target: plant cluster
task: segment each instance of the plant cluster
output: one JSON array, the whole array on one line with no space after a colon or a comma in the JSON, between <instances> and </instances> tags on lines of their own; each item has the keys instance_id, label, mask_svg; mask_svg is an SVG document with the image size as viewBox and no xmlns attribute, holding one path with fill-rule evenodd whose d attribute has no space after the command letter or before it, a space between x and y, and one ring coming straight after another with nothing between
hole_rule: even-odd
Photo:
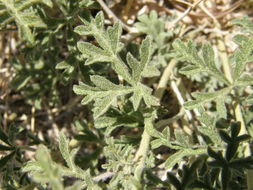
<instances>
[{"instance_id":1,"label":"plant cluster","mask_svg":"<svg viewBox=\"0 0 253 190\"><path fill-rule=\"evenodd\" d=\"M252 133L251 114L253 77L247 65L253 61L253 23L247 18L234 20L231 24L240 26L244 32L234 36L233 40L237 47L229 57L223 52L224 44L221 36L217 36L218 52L208 43L198 44L193 41L184 42L186 37L180 35L181 26L176 26L173 31L167 33L165 21L175 19L171 17L160 17L155 11L139 16L135 26L139 33L138 40L133 40L123 43L122 36L124 35L121 20L109 25L105 24L105 17L97 2L90 0L0 0L0 11L1 29L17 29L19 41L16 45L21 48L9 61L15 71L15 75L12 79L12 89L26 98L25 103L37 110L56 108L62 111L67 99L71 104L74 96L81 105L76 112L87 111L77 119L71 118L68 127L63 127L55 140L48 138L41 138L41 134L30 131L16 122L6 128L0 129L0 150L7 153L0 158L1 182L2 188L11 189L95 190L110 189L128 190L153 189L168 189L185 190L192 189L221 190L253 188L251 183L253 164L253 158L251 154ZM191 95L176 87L173 79L180 78L197 83L196 78L214 81L215 85L206 86L191 94L192 100L186 101L177 115L170 116L164 102L167 85L175 91L180 105L183 98ZM26 152L35 152L34 158L28 160L26 156ZM178 122L177 128L172 127L172 122ZM27 142L22 144L17 138Z\"/></svg>"}]
</instances>

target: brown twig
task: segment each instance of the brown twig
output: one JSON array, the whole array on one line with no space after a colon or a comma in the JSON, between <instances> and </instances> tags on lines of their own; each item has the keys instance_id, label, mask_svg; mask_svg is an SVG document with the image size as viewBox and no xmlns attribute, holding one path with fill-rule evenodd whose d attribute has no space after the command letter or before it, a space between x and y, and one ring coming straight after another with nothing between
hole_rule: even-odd
<instances>
[{"instance_id":1,"label":"brown twig","mask_svg":"<svg viewBox=\"0 0 253 190\"><path fill-rule=\"evenodd\" d=\"M114 22L118 22L117 21L121 23L123 28L130 33L135 33L138 31L134 28L130 27L121 21L111 10L104 2L103 0L97 0L97 1L106 13L110 19L111 18Z\"/></svg>"},{"instance_id":2,"label":"brown twig","mask_svg":"<svg viewBox=\"0 0 253 190\"><path fill-rule=\"evenodd\" d=\"M191 10L197 6L199 6L197 5L203 1L205 0L199 0L197 1L192 5L187 8L183 14L173 21L170 25L169 27L168 25L168 30L170 30L175 27L177 23L181 21L183 18L189 14Z\"/></svg>"}]
</instances>

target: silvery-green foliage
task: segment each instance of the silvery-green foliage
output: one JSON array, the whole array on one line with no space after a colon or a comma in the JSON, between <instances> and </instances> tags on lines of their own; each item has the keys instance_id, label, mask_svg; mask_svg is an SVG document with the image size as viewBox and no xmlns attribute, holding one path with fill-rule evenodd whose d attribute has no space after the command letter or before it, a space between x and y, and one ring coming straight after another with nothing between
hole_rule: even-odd
<instances>
[{"instance_id":1,"label":"silvery-green foliage","mask_svg":"<svg viewBox=\"0 0 253 190\"><path fill-rule=\"evenodd\" d=\"M133 151L134 153L134 149L132 146L128 145L120 144L116 144L116 141L112 138L108 138L107 141L108 145L104 148L104 152L105 156L107 159L107 161L102 167L108 171L112 171L115 174L110 181L110 182L107 186L108 189L116 189L129 190L133 189L137 190L140 186L138 182L133 175L135 167L134 156Z\"/></svg>"},{"instance_id":2,"label":"silvery-green foliage","mask_svg":"<svg viewBox=\"0 0 253 190\"><path fill-rule=\"evenodd\" d=\"M202 115L198 117L198 119L201 123L202 124L200 128L199 126L199 130L203 135L203 136L209 139L211 140L206 144L213 144L222 146L223 143L222 140L218 134L218 130L216 126L217 119L215 117L211 116L206 113L203 113Z\"/></svg>"},{"instance_id":3,"label":"silvery-green foliage","mask_svg":"<svg viewBox=\"0 0 253 190\"><path fill-rule=\"evenodd\" d=\"M155 67L161 66L165 66L167 63L169 59L169 54L170 46L168 42L174 35L178 33L178 27L173 30L166 31L166 27L165 24L169 19L165 17L159 17L156 11L152 10L149 14L143 14L137 17L139 22L135 23L135 25L134 25L138 30L140 32L148 35L152 38L153 42L152 52L154 52L152 58L151 62L154 66L153 70L157 68Z\"/></svg>"},{"instance_id":4,"label":"silvery-green foliage","mask_svg":"<svg viewBox=\"0 0 253 190\"><path fill-rule=\"evenodd\" d=\"M148 125L147 130L150 136L155 137L155 138L156 139L151 142L151 147L154 149L163 146L170 147L168 148L176 150L178 151L174 154L169 156L167 160L164 162L165 166L166 169L170 169L176 164L180 162L184 157L198 155L206 153L206 147L200 146L194 146L190 141L190 137L186 136L182 131L178 131L178 129L175 133L175 140L172 139L171 136L170 132L168 128L166 128L161 132L157 131L152 125Z\"/></svg>"},{"instance_id":5,"label":"silvery-green foliage","mask_svg":"<svg viewBox=\"0 0 253 190\"><path fill-rule=\"evenodd\" d=\"M44 1L38 0L34 1L15 1L17 6L25 2L26 7L23 11L34 11L37 17L41 19L46 27L41 28L29 27L33 35L34 43L32 47L30 43L22 43L22 46L16 53L17 54L14 58L9 60L15 71L15 74L12 79L11 86L19 92L25 97L26 102L36 107L36 109L43 109L42 100L46 95L48 104L52 106L61 104L61 91L71 91L67 89L73 87L67 86L70 81L79 77L78 73L90 72L91 69L81 65L81 59L78 55L78 51L76 45L79 36L73 31L78 21L78 16L79 12L85 12L88 7L96 4L94 1L88 0L68 1L70 0L63 1L59 0L53 2L53 7L45 6ZM8 31L10 26L14 28L16 23L12 22L2 29ZM54 12L58 14L54 16L51 15ZM29 13L30 17L34 15ZM21 44L19 41L16 45ZM29 3L27 2L33 2L33 4ZM18 29L21 28L17 25Z\"/></svg>"},{"instance_id":6,"label":"silvery-green foliage","mask_svg":"<svg viewBox=\"0 0 253 190\"><path fill-rule=\"evenodd\" d=\"M36 154L36 161L30 161L22 168L23 172L28 172L34 181L44 186L47 184L54 190L60 190L64 189L63 182L63 177L73 177L79 180L77 183L80 186L74 185L72 188L75 189L81 189L85 187L89 189L100 189L93 180L90 175L89 170L84 170L79 167L75 164L75 157L78 149L74 149L70 150L69 145L69 141L62 132L59 138L59 146L60 152L63 158L66 163L67 167L53 161L50 152L48 148L42 145L37 149ZM71 187L67 188L71 189Z\"/></svg>"},{"instance_id":7,"label":"silvery-green foliage","mask_svg":"<svg viewBox=\"0 0 253 190\"><path fill-rule=\"evenodd\" d=\"M213 101L216 103L216 109L220 117L225 118L227 117L227 110L225 105L226 101L232 94L232 90L238 88L244 88L247 86L252 85L252 78L251 74L244 72L246 64L253 60L251 55L253 48L253 38L241 35L238 35L234 37L235 44L236 42L239 46L232 55L230 64L231 68L233 66L231 75L233 81L229 81L220 69L216 66L215 61L215 57L213 49L210 44L206 43L202 45L200 52L198 51L196 47L192 41L190 41L186 44L179 39L175 40L173 46L177 52L173 55L179 60L188 63L179 72L186 75L194 75L198 73L205 72L209 74L210 76L215 78L224 83L224 87L216 90L212 92L202 93L204 92L196 92L191 95L196 99L185 103L184 106L187 109L193 109L201 106L208 102Z\"/></svg>"},{"instance_id":8,"label":"silvery-green foliage","mask_svg":"<svg viewBox=\"0 0 253 190\"><path fill-rule=\"evenodd\" d=\"M172 36L172 34L165 32L165 18L159 17L158 16L157 12L153 10L153 11L150 12L149 15L145 14L138 16L138 21L140 22L135 23L135 27L141 32L150 35L155 42L157 47L156 48L163 46L166 42L166 40Z\"/></svg>"},{"instance_id":9,"label":"silvery-green foliage","mask_svg":"<svg viewBox=\"0 0 253 190\"><path fill-rule=\"evenodd\" d=\"M252 36L253 32L253 24L251 20L250 21L249 17L244 17L240 19L235 19L230 23L240 26L242 32L251 34Z\"/></svg>"},{"instance_id":10,"label":"silvery-green foliage","mask_svg":"<svg viewBox=\"0 0 253 190\"><path fill-rule=\"evenodd\" d=\"M189 63L188 65L183 68L180 72L183 74L185 74L189 75L198 73L202 72L206 72L213 76L217 78L221 81L226 84L229 84L229 82L226 78L224 74L218 69L215 63L214 54L214 52L210 44L207 43L202 46L201 51L201 56L199 53L197 49L195 44L191 41L190 41L186 44L185 44L179 39L178 39L173 42L173 46L176 51L176 52L174 56L181 61L184 61Z\"/></svg>"},{"instance_id":11,"label":"silvery-green foliage","mask_svg":"<svg viewBox=\"0 0 253 190\"><path fill-rule=\"evenodd\" d=\"M63 190L64 188L61 179L62 175L60 166L53 162L49 150L44 146L42 145L37 149L36 154L36 161L31 161L27 163L25 167L23 167L23 172L30 172L30 174L34 181L43 185L47 183L51 186L53 190Z\"/></svg>"},{"instance_id":12,"label":"silvery-green foliage","mask_svg":"<svg viewBox=\"0 0 253 190\"><path fill-rule=\"evenodd\" d=\"M105 136L109 136L113 130L121 126L134 128L135 127L143 126L143 115L139 112L131 110L124 110L118 111L120 110L111 109L111 110L107 112L107 114L100 117L96 119L95 123L94 123L96 128L99 129L103 129L105 128L104 134Z\"/></svg>"},{"instance_id":13,"label":"silvery-green foliage","mask_svg":"<svg viewBox=\"0 0 253 190\"><path fill-rule=\"evenodd\" d=\"M241 86L245 86L252 85L252 76L248 74L243 74L245 67L246 64L250 62L252 62L253 58L252 52L253 50L253 38L248 37L243 35L236 35L233 40L239 46L235 51L231 59L234 66L232 75L235 83L235 85Z\"/></svg>"},{"instance_id":14,"label":"silvery-green foliage","mask_svg":"<svg viewBox=\"0 0 253 190\"><path fill-rule=\"evenodd\" d=\"M102 12L99 12L94 19L90 14L81 19L84 24L75 28L75 32L81 35L93 35L100 47L98 47L90 43L80 41L77 45L79 50L86 59L85 64L89 65L96 63L105 64L102 62L109 62L112 68L118 76L124 78L122 79L130 85L116 84L114 83L104 77L95 75L90 77L90 79L94 86L90 86L80 82L80 84L74 86L74 93L81 95L85 95L85 97L82 101L82 104L86 104L94 100L94 118L96 119L103 115L112 106L116 107L119 98L128 94L132 94L130 98L132 102L134 110L138 110L142 99L148 107L160 105L156 98L151 95L152 91L149 87L141 83L142 79L145 75L145 70L150 70L148 64L151 57L151 40L149 36L141 43L139 51L140 59L136 59L131 53L127 53L127 65L120 57L119 53L123 47L123 45L120 41L122 30L120 23L116 23L111 27L106 30L104 28L104 17Z\"/></svg>"},{"instance_id":15,"label":"silvery-green foliage","mask_svg":"<svg viewBox=\"0 0 253 190\"><path fill-rule=\"evenodd\" d=\"M198 49L192 41L186 44L179 40L175 40L173 47L176 52L174 56L181 61L188 64L181 69L181 74L194 75L205 72L211 78L219 81L222 85L213 86L214 91L205 93L197 92L192 94L195 100L185 103L187 109L201 108L208 102L215 102L218 116L212 117L202 110L201 116L197 117L198 121L190 121L189 125L194 126L192 135L188 135L180 129L172 130L167 126L162 129L156 127L156 114L159 102L152 94L152 89L145 84L152 82L143 78L158 76L157 64L161 70L168 62L168 55L170 47L169 41L177 29L167 33L165 25L166 18L159 17L157 13L153 11L148 15L142 15L138 18L140 22L134 25L141 32L149 35L138 45L137 52L131 51L121 43L122 29L120 22L114 22L113 26L105 27L104 16L100 11L94 18L86 8L94 7L96 3L90 0L52 0L0 0L1 4L0 18L4 27L15 22L23 39L36 45L25 49L25 63L16 61L14 65L17 73L13 81L14 85L28 101L33 103L37 109L41 96L47 105L52 94L66 99L64 92L68 91L62 88L63 94L55 89L62 82L84 81L74 86L74 92L79 95L83 95L82 104L91 104L93 108L93 118L87 113L89 118L86 123L79 120L73 123L78 132L74 137L73 143L75 148L71 148L69 140L61 132L59 138L59 151L50 151L50 144L35 137L36 145L40 143L48 146L40 145L36 153L35 160L28 162L22 171L27 173L32 183L26 188L55 189L79 190L83 189L94 190L111 189L128 190L164 188L169 190L173 184L176 189L219 189L238 186L240 180L245 180L243 173L245 168L252 168L253 162L251 157L243 158L242 151L238 143L249 139L249 135L239 135L240 128L238 124L228 127L219 123L218 117L231 117L226 107L227 99L234 98L233 91L253 84L252 76L244 71L246 64L252 61L253 42L251 37L246 35L235 36L234 40L238 47L230 59L233 81L228 81L220 68L211 45L207 43ZM22 148L14 144L15 135L8 136L0 130L0 139L5 145L0 144L0 149L9 153L0 159L0 168L6 168L5 163L11 164L20 154ZM135 156L142 138L141 133L143 128L151 137L151 149L143 156L137 159L145 158L140 165ZM252 26L247 19L236 23L243 26L250 33ZM57 19L46 14L53 4L56 9ZM160 175L168 170L173 171L167 174L167 179L163 180ZM178 126L185 125L183 117ZM58 109L65 114L70 110ZM84 24L76 27L80 19ZM56 159L59 154L62 160ZM63 47L57 46L59 41ZM186 164L182 167L183 160ZM69 98L70 104L73 99Z\"/></svg>"},{"instance_id":16,"label":"silvery-green foliage","mask_svg":"<svg viewBox=\"0 0 253 190\"><path fill-rule=\"evenodd\" d=\"M34 36L32 29L33 28L44 28L48 27L46 25L40 17L37 11L32 6L36 4L43 4L49 7L53 7L53 3L49 0L22 0L18 1L12 0L0 0L0 4L2 8L0 14L0 19L1 23L0 27L2 28L12 21L15 21L19 30L19 33L20 37L31 44L34 44L35 41Z\"/></svg>"}]
</instances>

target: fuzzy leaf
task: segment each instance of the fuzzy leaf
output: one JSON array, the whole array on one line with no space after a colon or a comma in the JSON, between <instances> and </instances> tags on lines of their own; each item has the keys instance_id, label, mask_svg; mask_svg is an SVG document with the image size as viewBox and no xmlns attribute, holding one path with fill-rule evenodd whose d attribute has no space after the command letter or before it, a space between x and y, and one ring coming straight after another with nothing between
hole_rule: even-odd
<instances>
[{"instance_id":1,"label":"fuzzy leaf","mask_svg":"<svg viewBox=\"0 0 253 190\"><path fill-rule=\"evenodd\" d=\"M0 26L3 27L14 20L18 26L20 38L28 42L33 46L35 42L33 33L31 29L33 27L41 28L45 28L46 26L42 19L39 17L37 13L30 9L29 9L32 5L40 3L47 4L45 5L51 6L52 2L49 0L30 0L22 1L6 0L2 0L0 1L5 8L5 9L1 10L1 14L5 14L5 17L2 17L1 23Z\"/></svg>"},{"instance_id":2,"label":"fuzzy leaf","mask_svg":"<svg viewBox=\"0 0 253 190\"><path fill-rule=\"evenodd\" d=\"M74 161L75 153L78 151L76 150L70 152L69 147L69 141L68 141L63 133L60 133L59 140L59 148L63 157L67 164L70 169L75 169L75 165Z\"/></svg>"},{"instance_id":3,"label":"fuzzy leaf","mask_svg":"<svg viewBox=\"0 0 253 190\"><path fill-rule=\"evenodd\" d=\"M189 41L188 44L184 44L180 39L178 39L173 42L173 46L176 51L176 53L174 56L175 58L181 60L179 61L184 61L191 64L186 66L188 68L183 68L182 73L188 74L192 75L201 72L206 72L215 77L221 81L226 84L230 84L229 83L225 76L217 67L214 60L214 52L210 44L204 44L202 47L202 56L200 56L195 45L192 41Z\"/></svg>"},{"instance_id":4,"label":"fuzzy leaf","mask_svg":"<svg viewBox=\"0 0 253 190\"><path fill-rule=\"evenodd\" d=\"M85 84L81 83L78 85L74 85L74 89L73 87L75 93L80 95L84 95L87 96L83 99L82 104L86 104L90 102L91 101L95 101L94 108L94 117L97 118L104 114L109 108L117 99L120 95L121 96L128 94L132 92L132 89L128 87L120 86L122 85L117 85L111 82L105 78L97 75L95 75L91 77L91 81L95 84L95 87L89 86Z\"/></svg>"},{"instance_id":5,"label":"fuzzy leaf","mask_svg":"<svg viewBox=\"0 0 253 190\"><path fill-rule=\"evenodd\" d=\"M239 43L239 45L243 43L243 46L242 46L235 51L232 56L235 63L235 66L233 70L233 77L234 81L237 81L240 77L245 68L245 65L253 60L252 52L253 50L253 39L249 37L247 41L242 40L244 41L237 40L237 43Z\"/></svg>"},{"instance_id":6,"label":"fuzzy leaf","mask_svg":"<svg viewBox=\"0 0 253 190\"><path fill-rule=\"evenodd\" d=\"M242 76L241 74L241 76L235 83L236 86L244 86L242 87L253 85L253 77L249 74L244 73Z\"/></svg>"},{"instance_id":7,"label":"fuzzy leaf","mask_svg":"<svg viewBox=\"0 0 253 190\"><path fill-rule=\"evenodd\" d=\"M130 75L128 67L120 57L119 52L122 48L122 45L120 41L122 30L120 23L118 22L106 30L104 28L104 17L102 12L99 12L94 19L90 14L86 15L85 18L80 18L86 26L80 26L76 27L75 31L80 34L93 35L100 47L91 44L86 42L78 42L77 46L79 50L87 59L85 64L92 64L98 62L107 62L111 63L112 69L127 82L132 86L123 86L114 84L102 77L96 76L91 77L91 81L95 84L95 87L81 83L74 86L74 93L81 95L85 95L85 97L82 101L82 104L86 104L92 101L95 101L94 106L94 116L96 119L104 114L111 106L116 104L119 96L122 96L133 92L133 95L129 98L133 101L133 105L135 112L139 107L142 99L148 107L159 105L158 100L152 96L152 89L140 83L143 75L147 75L147 68L151 57L151 38L149 37L143 40L139 49L140 55L140 60L138 60L129 53L127 55L127 62L131 69L131 73ZM157 74L157 69L155 69L153 73L148 73L150 77Z\"/></svg>"},{"instance_id":8,"label":"fuzzy leaf","mask_svg":"<svg viewBox=\"0 0 253 190\"><path fill-rule=\"evenodd\" d=\"M77 46L80 52L81 51L84 55L84 56L88 58L86 62L87 66L88 65L98 62L106 62L110 61L110 56L102 49L91 44L92 43L84 42L78 42Z\"/></svg>"},{"instance_id":9,"label":"fuzzy leaf","mask_svg":"<svg viewBox=\"0 0 253 190\"><path fill-rule=\"evenodd\" d=\"M140 48L140 55L141 63L140 68L141 72L143 71L146 65L149 61L151 56L151 39L149 36L145 38L142 42Z\"/></svg>"},{"instance_id":10,"label":"fuzzy leaf","mask_svg":"<svg viewBox=\"0 0 253 190\"><path fill-rule=\"evenodd\" d=\"M162 17L158 17L158 16L157 12L153 10L154 11L151 11L149 15L145 14L138 16L138 21L140 22L135 23L135 27L142 33L146 34L152 37L152 39L156 42L158 47L160 48L161 46L165 44L166 39L172 36L172 34L165 30L165 19Z\"/></svg>"},{"instance_id":11,"label":"fuzzy leaf","mask_svg":"<svg viewBox=\"0 0 253 190\"><path fill-rule=\"evenodd\" d=\"M253 34L253 24L251 20L247 17L243 17L242 19L235 19L232 21L232 25L233 24L240 26L241 26L241 30L244 32L249 32L247 33Z\"/></svg>"},{"instance_id":12,"label":"fuzzy leaf","mask_svg":"<svg viewBox=\"0 0 253 190\"><path fill-rule=\"evenodd\" d=\"M177 152L174 154L170 156L169 157L165 162L165 167L166 169L170 169L172 167L177 163L181 161L185 156L197 155L206 153L206 149L197 149L185 148L187 149L182 149Z\"/></svg>"},{"instance_id":13,"label":"fuzzy leaf","mask_svg":"<svg viewBox=\"0 0 253 190\"><path fill-rule=\"evenodd\" d=\"M112 50L115 54L119 52L122 48L122 43L120 43L120 39L122 32L122 28L120 23L118 22L116 22L113 26L113 27L108 28L108 34Z\"/></svg>"},{"instance_id":14,"label":"fuzzy leaf","mask_svg":"<svg viewBox=\"0 0 253 190\"><path fill-rule=\"evenodd\" d=\"M142 43L140 47L140 61L137 61L129 52L127 55L127 61L132 70L132 77L135 82L136 83L137 83L141 80L142 74L150 60L151 56L151 41L150 37L147 37Z\"/></svg>"},{"instance_id":15,"label":"fuzzy leaf","mask_svg":"<svg viewBox=\"0 0 253 190\"><path fill-rule=\"evenodd\" d=\"M190 101L185 103L184 106L187 109L193 109L198 107L206 103L207 102L214 100L218 100L216 99L220 97L224 97L232 90L229 88L225 88L223 89L215 92L203 93L195 93L191 94L196 98L196 100ZM219 109L221 109L220 107ZM222 109L221 111L223 111Z\"/></svg>"},{"instance_id":16,"label":"fuzzy leaf","mask_svg":"<svg viewBox=\"0 0 253 190\"><path fill-rule=\"evenodd\" d=\"M103 98L99 99L98 98L95 102L93 112L94 110L94 119L96 119L105 113L116 100L117 98L114 94L110 94L112 95L109 95Z\"/></svg>"},{"instance_id":17,"label":"fuzzy leaf","mask_svg":"<svg viewBox=\"0 0 253 190\"><path fill-rule=\"evenodd\" d=\"M129 83L132 83L128 68L122 60L118 54L123 47L120 41L120 37L122 32L122 29L120 23L115 23L113 27L109 27L105 32L104 27L104 17L102 12L99 12L94 19L89 13L86 17L81 19L85 25L84 27L80 26L76 27L75 31L80 34L90 35L94 36L100 47L97 47L89 43L85 42L78 42L78 49L88 58L85 64L91 64L99 62L110 62L112 65L112 69L125 80Z\"/></svg>"},{"instance_id":18,"label":"fuzzy leaf","mask_svg":"<svg viewBox=\"0 0 253 190\"><path fill-rule=\"evenodd\" d=\"M151 66L147 65L144 69L142 73L142 77L148 77L146 78L151 77L155 77L160 75L160 71L154 66Z\"/></svg>"},{"instance_id":19,"label":"fuzzy leaf","mask_svg":"<svg viewBox=\"0 0 253 190\"><path fill-rule=\"evenodd\" d=\"M75 32L80 35L92 35L92 33L90 29L89 30L88 26L85 26L81 25L76 27L75 26L74 32Z\"/></svg>"},{"instance_id":20,"label":"fuzzy leaf","mask_svg":"<svg viewBox=\"0 0 253 190\"><path fill-rule=\"evenodd\" d=\"M226 120L227 116L227 112L225 104L225 101L223 96L218 96L220 97L216 99L216 105L217 111L219 115L221 118L225 118Z\"/></svg>"},{"instance_id":21,"label":"fuzzy leaf","mask_svg":"<svg viewBox=\"0 0 253 190\"><path fill-rule=\"evenodd\" d=\"M38 183L45 184L45 183L49 183L53 190L64 190L61 180L63 174L61 172L61 168L53 162L49 151L46 147L41 145L37 150L36 153L36 161L28 162L28 164L24 167L23 171L28 172L29 172L33 179Z\"/></svg>"},{"instance_id":22,"label":"fuzzy leaf","mask_svg":"<svg viewBox=\"0 0 253 190\"><path fill-rule=\"evenodd\" d=\"M146 86L140 83L134 88L133 95L131 98L134 108L134 110L137 110L139 106L142 99L144 100L145 104L149 107L154 106L158 106L159 104L159 103L158 99L151 95L152 90Z\"/></svg>"}]
</instances>

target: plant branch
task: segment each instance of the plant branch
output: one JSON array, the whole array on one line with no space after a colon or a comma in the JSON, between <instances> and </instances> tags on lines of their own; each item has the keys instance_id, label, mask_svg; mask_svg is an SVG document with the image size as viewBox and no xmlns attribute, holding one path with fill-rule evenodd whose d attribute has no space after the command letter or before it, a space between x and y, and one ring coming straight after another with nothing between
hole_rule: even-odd
<instances>
[{"instance_id":1,"label":"plant branch","mask_svg":"<svg viewBox=\"0 0 253 190\"><path fill-rule=\"evenodd\" d=\"M146 126L145 124L141 140L141 142L138 150L134 159L137 163L138 164L136 168L135 175L138 181L141 181L141 176L145 168L145 163L149 148L150 144L151 137L150 136L147 132L145 128L146 128ZM177 61L173 60L167 65L161 77L155 92L155 96L159 99L161 99L164 93L164 91L166 88L168 81L169 80L172 73L173 69L176 65ZM152 123L146 123L147 125Z\"/></svg>"},{"instance_id":2,"label":"plant branch","mask_svg":"<svg viewBox=\"0 0 253 190\"><path fill-rule=\"evenodd\" d=\"M218 46L220 54L221 59L223 62L223 64L222 64L224 72L228 80L232 83L233 81L231 73L231 71L228 58L224 41L220 35L218 37ZM248 133L246 127L243 117L241 109L241 106L238 101L235 101L233 107L234 105L234 109L235 115L236 120L241 122L241 129L239 134L242 135L246 134ZM253 190L253 185L252 181L253 177L253 170L247 170L247 182L248 190ZM245 151L244 153L246 157L251 156L250 144L248 143L243 143L244 148L245 146ZM234 89L234 93L237 94L237 93Z\"/></svg>"}]
</instances>

